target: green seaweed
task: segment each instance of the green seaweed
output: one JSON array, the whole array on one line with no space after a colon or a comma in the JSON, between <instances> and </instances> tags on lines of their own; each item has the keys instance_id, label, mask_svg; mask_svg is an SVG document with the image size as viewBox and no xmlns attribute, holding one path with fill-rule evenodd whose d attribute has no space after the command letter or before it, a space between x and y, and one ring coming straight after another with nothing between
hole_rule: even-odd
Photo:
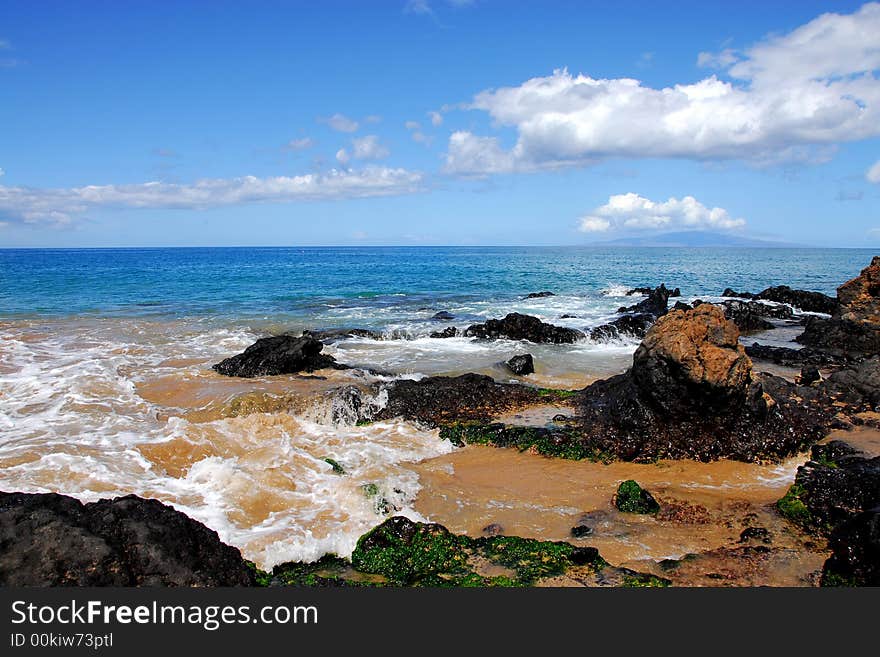
<instances>
[{"instance_id":1,"label":"green seaweed","mask_svg":"<svg viewBox=\"0 0 880 657\"><path fill-rule=\"evenodd\" d=\"M809 528L815 524L815 520L808 508L801 498L806 492L804 488L798 484L793 484L782 498L776 502L777 509L782 516L791 522L804 528Z\"/></svg>"},{"instance_id":2,"label":"green seaweed","mask_svg":"<svg viewBox=\"0 0 880 657\"><path fill-rule=\"evenodd\" d=\"M272 574L262 570L253 562L249 560L245 560L244 563L254 574L255 585L259 587L265 587L269 586L272 578Z\"/></svg>"},{"instance_id":3,"label":"green seaweed","mask_svg":"<svg viewBox=\"0 0 880 657\"><path fill-rule=\"evenodd\" d=\"M541 455L572 460L587 460L606 463L616 460L613 455L587 443L582 435L571 429L549 429L542 427L534 427L506 425L499 423L461 422L443 426L440 430L440 437L459 447L470 444L515 448L521 451L533 450Z\"/></svg>"},{"instance_id":4,"label":"green seaweed","mask_svg":"<svg viewBox=\"0 0 880 657\"><path fill-rule=\"evenodd\" d=\"M656 513L660 510L660 506L649 492L645 490L634 480L626 480L619 485L614 500L616 507L622 512L644 514L651 514Z\"/></svg>"},{"instance_id":5,"label":"green seaweed","mask_svg":"<svg viewBox=\"0 0 880 657\"><path fill-rule=\"evenodd\" d=\"M345 469L335 460L331 458L327 457L327 458L322 459L332 467L332 471L336 474L343 475L346 473Z\"/></svg>"},{"instance_id":6,"label":"green seaweed","mask_svg":"<svg viewBox=\"0 0 880 657\"><path fill-rule=\"evenodd\" d=\"M550 388L538 388L538 398L545 400L555 400L562 401L571 399L579 393L579 390L556 389Z\"/></svg>"},{"instance_id":7,"label":"green seaweed","mask_svg":"<svg viewBox=\"0 0 880 657\"><path fill-rule=\"evenodd\" d=\"M665 578L649 574L634 572L625 574L621 586L625 588L663 588L671 586L671 581Z\"/></svg>"},{"instance_id":8,"label":"green seaweed","mask_svg":"<svg viewBox=\"0 0 880 657\"><path fill-rule=\"evenodd\" d=\"M325 586L356 585L360 583L346 576L351 567L350 561L332 554L322 556L318 561L308 563L304 562L289 562L275 566L270 577L273 582L289 586Z\"/></svg>"}]
</instances>

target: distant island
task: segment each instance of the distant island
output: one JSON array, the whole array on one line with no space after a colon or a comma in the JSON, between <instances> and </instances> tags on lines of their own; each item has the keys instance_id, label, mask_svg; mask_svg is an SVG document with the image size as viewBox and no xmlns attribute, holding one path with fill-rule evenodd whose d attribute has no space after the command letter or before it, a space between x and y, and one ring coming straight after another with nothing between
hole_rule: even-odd
<instances>
[{"instance_id":1,"label":"distant island","mask_svg":"<svg viewBox=\"0 0 880 657\"><path fill-rule=\"evenodd\" d=\"M666 247L724 247L747 248L786 248L801 247L805 245L786 242L754 239L724 233L701 231L686 231L682 232L674 232L634 237L636 236L591 243L597 246Z\"/></svg>"}]
</instances>

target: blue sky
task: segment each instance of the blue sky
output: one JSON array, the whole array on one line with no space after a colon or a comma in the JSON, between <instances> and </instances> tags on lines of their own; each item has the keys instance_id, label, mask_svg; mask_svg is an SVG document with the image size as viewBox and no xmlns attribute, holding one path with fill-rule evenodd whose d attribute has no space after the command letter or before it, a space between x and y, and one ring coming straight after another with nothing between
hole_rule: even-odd
<instances>
[{"instance_id":1,"label":"blue sky","mask_svg":"<svg viewBox=\"0 0 880 657\"><path fill-rule=\"evenodd\" d=\"M854 2L523 2L495 0L348 2L3 2L0 9L0 247L353 244L584 244L633 235L695 229L829 246L880 245L880 5Z\"/></svg>"}]
</instances>

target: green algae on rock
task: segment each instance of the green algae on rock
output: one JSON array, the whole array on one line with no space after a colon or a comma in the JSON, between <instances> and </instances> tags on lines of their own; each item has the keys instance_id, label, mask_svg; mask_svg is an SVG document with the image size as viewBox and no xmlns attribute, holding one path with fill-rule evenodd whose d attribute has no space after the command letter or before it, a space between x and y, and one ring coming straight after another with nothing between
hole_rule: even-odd
<instances>
[{"instance_id":1,"label":"green algae on rock","mask_svg":"<svg viewBox=\"0 0 880 657\"><path fill-rule=\"evenodd\" d=\"M660 506L651 493L644 489L634 480L626 480L619 485L614 499L614 503L618 510L625 513L652 514L656 513L660 510Z\"/></svg>"}]
</instances>

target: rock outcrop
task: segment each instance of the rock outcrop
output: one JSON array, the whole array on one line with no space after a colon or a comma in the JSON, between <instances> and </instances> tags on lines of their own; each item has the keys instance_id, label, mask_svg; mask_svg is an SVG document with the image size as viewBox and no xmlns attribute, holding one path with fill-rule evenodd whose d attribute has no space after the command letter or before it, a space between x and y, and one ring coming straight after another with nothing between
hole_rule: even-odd
<instances>
[{"instance_id":1,"label":"rock outcrop","mask_svg":"<svg viewBox=\"0 0 880 657\"><path fill-rule=\"evenodd\" d=\"M488 376L471 373L456 377L429 377L418 381L408 380L398 380L385 387L387 394L387 405L374 415L372 419L381 420L396 417L417 421L428 426L437 426L452 422L485 420L496 414L536 403L541 397L537 389L518 384L506 384L498 383Z\"/></svg>"},{"instance_id":2,"label":"rock outcrop","mask_svg":"<svg viewBox=\"0 0 880 657\"><path fill-rule=\"evenodd\" d=\"M838 440L812 447L811 460L798 469L794 484L777 505L780 513L791 521L805 528L829 536L832 554L823 567L822 583L827 586L848 585L880 585L880 457L871 457L860 452L844 441Z\"/></svg>"},{"instance_id":3,"label":"rock outcrop","mask_svg":"<svg viewBox=\"0 0 880 657\"><path fill-rule=\"evenodd\" d=\"M880 353L880 256L875 256L869 266L862 270L859 276L845 283L838 288L839 305L835 305L831 319L812 318L807 324L804 333L796 339L803 344L834 355L854 359L872 356Z\"/></svg>"},{"instance_id":4,"label":"rock outcrop","mask_svg":"<svg viewBox=\"0 0 880 657\"><path fill-rule=\"evenodd\" d=\"M457 328L453 326L450 326L440 331L435 331L430 333L429 336L431 338L438 338L440 339L456 337L460 334Z\"/></svg>"},{"instance_id":5,"label":"rock outcrop","mask_svg":"<svg viewBox=\"0 0 880 657\"><path fill-rule=\"evenodd\" d=\"M631 375L643 394L670 413L681 414L693 411L701 413L711 409L728 408L731 404L744 402L751 379L752 364L738 340L739 334L735 325L725 318L722 310L708 303L690 311L673 311L660 319L650 330L634 354Z\"/></svg>"},{"instance_id":6,"label":"rock outcrop","mask_svg":"<svg viewBox=\"0 0 880 657\"><path fill-rule=\"evenodd\" d=\"M211 368L223 375L250 378L261 376L267 376L296 373L302 371L309 372L325 368L345 368L336 362L332 356L321 354L324 344L319 340L309 335L294 337L287 335L279 335L258 340L241 354L225 359Z\"/></svg>"},{"instance_id":7,"label":"rock outcrop","mask_svg":"<svg viewBox=\"0 0 880 657\"><path fill-rule=\"evenodd\" d=\"M354 337L359 337L377 340L381 340L383 336L379 332L367 329L359 328L343 328L340 329L306 330L302 332L303 336L311 337L324 343L327 344Z\"/></svg>"},{"instance_id":8,"label":"rock outcrop","mask_svg":"<svg viewBox=\"0 0 880 657\"><path fill-rule=\"evenodd\" d=\"M785 285L768 287L756 295L754 299L771 301L788 304L804 311L832 314L836 311L838 303L834 298L819 292L798 290Z\"/></svg>"},{"instance_id":9,"label":"rock outcrop","mask_svg":"<svg viewBox=\"0 0 880 657\"><path fill-rule=\"evenodd\" d=\"M611 322L596 327L591 330L589 336L591 340L598 342L606 342L624 337L631 337L642 338L656 319L654 315L647 313L623 314Z\"/></svg>"},{"instance_id":10,"label":"rock outcrop","mask_svg":"<svg viewBox=\"0 0 880 657\"><path fill-rule=\"evenodd\" d=\"M617 311L620 313L645 313L653 315L655 318L664 315L668 309L668 301L673 292L667 289L663 283L660 286L651 290L643 301L628 307L622 307Z\"/></svg>"},{"instance_id":11,"label":"rock outcrop","mask_svg":"<svg viewBox=\"0 0 880 657\"><path fill-rule=\"evenodd\" d=\"M527 294L525 299L542 298L556 296L555 293L548 291L543 291L537 292Z\"/></svg>"},{"instance_id":12,"label":"rock outcrop","mask_svg":"<svg viewBox=\"0 0 880 657\"><path fill-rule=\"evenodd\" d=\"M466 337L474 337L486 339L495 339L502 338L514 340L524 340L537 343L552 343L556 344L573 343L584 337L583 333L574 329L561 327L546 323L535 317L518 313L510 313L502 319L491 319L482 324L476 324L469 327L462 333Z\"/></svg>"},{"instance_id":13,"label":"rock outcrop","mask_svg":"<svg viewBox=\"0 0 880 657\"><path fill-rule=\"evenodd\" d=\"M221 542L217 534L200 523L158 501L129 496L86 504L67 496L50 494L0 493L0 586L248 586L254 584L254 576L237 549Z\"/></svg>"}]
</instances>

